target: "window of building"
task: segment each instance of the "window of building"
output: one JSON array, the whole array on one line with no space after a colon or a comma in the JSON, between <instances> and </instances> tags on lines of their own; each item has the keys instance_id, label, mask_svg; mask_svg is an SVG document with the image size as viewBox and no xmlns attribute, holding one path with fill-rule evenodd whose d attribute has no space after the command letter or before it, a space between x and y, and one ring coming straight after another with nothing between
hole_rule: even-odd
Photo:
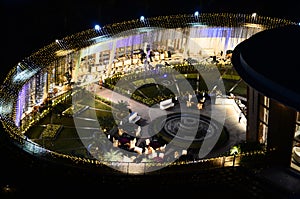
<instances>
[{"instance_id":1,"label":"window of building","mask_svg":"<svg viewBox=\"0 0 300 199\"><path fill-rule=\"evenodd\" d=\"M259 132L258 134L259 142L263 144L267 144L267 140L268 126L269 108L269 99L268 97L262 96L260 103L259 120Z\"/></svg>"},{"instance_id":2,"label":"window of building","mask_svg":"<svg viewBox=\"0 0 300 199\"><path fill-rule=\"evenodd\" d=\"M264 96L263 100L264 98L264 103L263 104L264 106L269 107L269 98Z\"/></svg>"},{"instance_id":3,"label":"window of building","mask_svg":"<svg viewBox=\"0 0 300 199\"><path fill-rule=\"evenodd\" d=\"M291 163L291 167L299 171L300 171L300 112L297 112L295 126L295 132L293 142L292 154Z\"/></svg>"}]
</instances>

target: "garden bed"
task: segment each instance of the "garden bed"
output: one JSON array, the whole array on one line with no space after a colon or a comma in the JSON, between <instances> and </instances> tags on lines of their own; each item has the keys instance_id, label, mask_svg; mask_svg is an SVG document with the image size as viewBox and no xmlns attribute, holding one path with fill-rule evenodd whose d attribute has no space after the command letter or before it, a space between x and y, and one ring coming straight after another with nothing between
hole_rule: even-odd
<instances>
[{"instance_id":1,"label":"garden bed","mask_svg":"<svg viewBox=\"0 0 300 199\"><path fill-rule=\"evenodd\" d=\"M41 139L48 139L55 140L58 135L61 131L63 127L62 125L54 124L47 124L46 127L41 134Z\"/></svg>"}]
</instances>

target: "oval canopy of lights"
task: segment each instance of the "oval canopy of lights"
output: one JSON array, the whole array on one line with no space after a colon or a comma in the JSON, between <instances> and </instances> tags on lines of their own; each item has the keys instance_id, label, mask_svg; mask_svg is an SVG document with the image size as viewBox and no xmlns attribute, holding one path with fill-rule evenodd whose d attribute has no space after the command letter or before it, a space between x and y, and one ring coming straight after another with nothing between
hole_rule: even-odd
<instances>
[{"instance_id":1,"label":"oval canopy of lights","mask_svg":"<svg viewBox=\"0 0 300 199\"><path fill-rule=\"evenodd\" d=\"M59 150L64 146L60 143L53 144L58 132L68 128L65 134L72 134L71 127L53 124L57 117L66 118L72 121L76 111L86 110L86 106L81 106L73 103L70 107L66 107L65 102L83 94L83 90L89 90L94 83L112 89L115 81L121 78L134 78L138 76L143 78L146 70L155 70L160 69L165 72L169 66L175 66L179 68L188 64L192 60L201 65L204 60L222 58L225 63L230 61L230 54L237 44L257 33L264 30L296 23L288 20L252 14L210 13L202 13L196 12L192 14L185 14L147 18L143 16L138 19L100 26L77 33L55 41L20 61L17 65L10 70L0 88L0 111L1 121L11 139L24 150L37 155L51 158L58 157L77 164L81 163L102 164L101 160L91 157L91 153L97 153L98 148L93 146L94 141L86 144L89 154L85 152L75 152L67 149ZM103 120L101 127L106 136L110 136L113 124ZM127 88L118 88L118 92L134 96L133 91ZM97 137L96 126L87 137ZM108 107L110 99L102 99L98 95L98 100L106 102ZM30 132L40 133L35 138ZM118 112L114 118L118 118L122 114ZM150 99L144 103L151 103ZM187 123L192 121L186 119Z\"/></svg>"}]
</instances>

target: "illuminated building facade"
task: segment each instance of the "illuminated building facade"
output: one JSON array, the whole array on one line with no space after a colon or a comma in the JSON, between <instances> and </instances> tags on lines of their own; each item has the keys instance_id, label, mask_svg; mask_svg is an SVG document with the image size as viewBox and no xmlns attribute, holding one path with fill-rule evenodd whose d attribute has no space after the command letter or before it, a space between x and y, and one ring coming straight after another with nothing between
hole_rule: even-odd
<instances>
[{"instance_id":1,"label":"illuminated building facade","mask_svg":"<svg viewBox=\"0 0 300 199\"><path fill-rule=\"evenodd\" d=\"M288 57L287 59L273 58L277 55L276 50L287 49L292 45L298 46L299 42L299 37L300 29L298 24L286 26L264 31L253 36L249 39L239 44L235 49L232 60L233 65L241 76L248 84L248 107L247 140L250 141L264 143L269 151L274 151L271 161L276 165L287 167L291 167L299 171L299 110L300 98L299 93L297 69L298 64L292 58L297 56L297 53L290 52L283 50L279 57Z\"/></svg>"}]
</instances>

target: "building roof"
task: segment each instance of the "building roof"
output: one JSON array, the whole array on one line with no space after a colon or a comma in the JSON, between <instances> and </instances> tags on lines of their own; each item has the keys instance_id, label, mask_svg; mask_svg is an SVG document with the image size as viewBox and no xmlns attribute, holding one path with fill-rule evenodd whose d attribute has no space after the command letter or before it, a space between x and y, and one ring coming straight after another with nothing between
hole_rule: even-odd
<instances>
[{"instance_id":1,"label":"building roof","mask_svg":"<svg viewBox=\"0 0 300 199\"><path fill-rule=\"evenodd\" d=\"M298 72L300 67L300 51L297 49L300 45L300 25L288 25L261 31L245 40L237 45L233 52L232 61L234 67L241 77L247 84L266 96L280 102L281 103L300 111L300 73Z\"/></svg>"}]
</instances>

